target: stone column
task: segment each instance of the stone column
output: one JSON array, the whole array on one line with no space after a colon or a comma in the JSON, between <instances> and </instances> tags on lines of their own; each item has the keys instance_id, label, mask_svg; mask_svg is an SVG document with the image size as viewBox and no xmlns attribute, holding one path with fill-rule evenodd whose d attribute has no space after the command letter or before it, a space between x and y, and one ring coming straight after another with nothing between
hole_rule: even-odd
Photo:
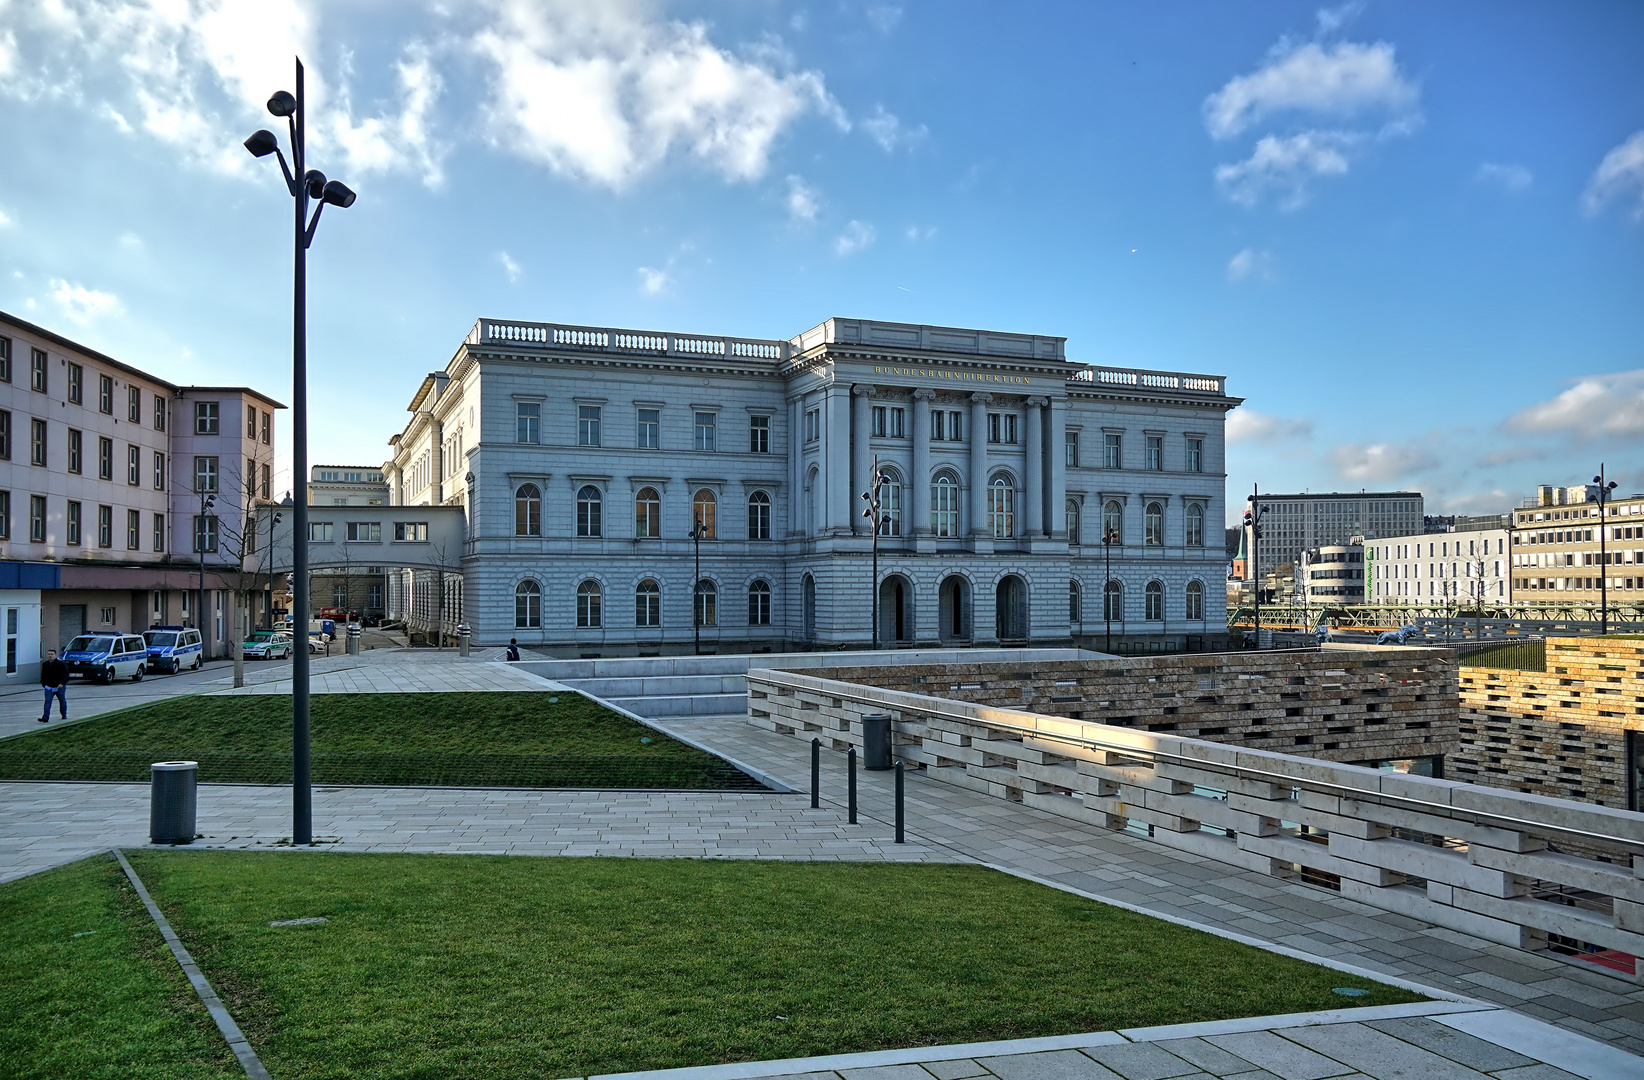
<instances>
[{"instance_id":1,"label":"stone column","mask_svg":"<svg viewBox=\"0 0 1644 1080\"><path fill-rule=\"evenodd\" d=\"M1043 419L1041 410L1048 402L1044 397L1031 397L1026 400L1026 451L1024 475L1025 497L1025 536L1031 540L1046 535L1046 517L1044 501L1044 458Z\"/></svg>"},{"instance_id":2,"label":"stone column","mask_svg":"<svg viewBox=\"0 0 1644 1080\"><path fill-rule=\"evenodd\" d=\"M935 398L934 390L918 389L913 393L912 440L912 472L907 489L912 511L913 536L917 537L929 535L931 531L929 486L931 481L929 460L931 429L930 423L931 403Z\"/></svg>"},{"instance_id":3,"label":"stone column","mask_svg":"<svg viewBox=\"0 0 1644 1080\"><path fill-rule=\"evenodd\" d=\"M803 497L803 426L804 400L802 396L793 398L789 402L786 442L786 450L788 457L787 534L792 535L797 533L803 528L800 501Z\"/></svg>"},{"instance_id":4,"label":"stone column","mask_svg":"<svg viewBox=\"0 0 1644 1080\"><path fill-rule=\"evenodd\" d=\"M1066 524L1065 511L1067 486L1066 481L1065 398L1050 398L1048 405L1048 424L1049 482L1048 503L1050 534L1053 538L1066 538ZM1085 452L1099 452L1100 447L1090 447ZM1096 536L1100 536L1098 520Z\"/></svg>"},{"instance_id":5,"label":"stone column","mask_svg":"<svg viewBox=\"0 0 1644 1080\"><path fill-rule=\"evenodd\" d=\"M825 480L827 525L829 529L849 532L852 526L851 513L854 496L850 489L850 436L849 387L835 383L826 391L823 476Z\"/></svg>"},{"instance_id":6,"label":"stone column","mask_svg":"<svg viewBox=\"0 0 1644 1080\"><path fill-rule=\"evenodd\" d=\"M860 514L866 504L859 496L869 488L872 465L870 415L871 399L877 394L873 386L857 385L851 388L852 399L851 464L849 505L851 532L865 536L871 534L871 522Z\"/></svg>"},{"instance_id":7,"label":"stone column","mask_svg":"<svg viewBox=\"0 0 1644 1080\"><path fill-rule=\"evenodd\" d=\"M986 508L987 464L987 410L993 399L990 394L977 392L970 396L969 436L969 534L973 536L989 535Z\"/></svg>"}]
</instances>

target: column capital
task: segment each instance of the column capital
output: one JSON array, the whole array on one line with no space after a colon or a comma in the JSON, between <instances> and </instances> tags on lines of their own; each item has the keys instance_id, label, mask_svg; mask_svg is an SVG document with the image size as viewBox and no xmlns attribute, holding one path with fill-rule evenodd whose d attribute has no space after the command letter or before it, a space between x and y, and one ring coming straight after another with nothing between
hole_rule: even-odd
<instances>
[{"instance_id":1,"label":"column capital","mask_svg":"<svg viewBox=\"0 0 1644 1080\"><path fill-rule=\"evenodd\" d=\"M852 396L872 397L877 396L877 390L875 386L864 384L856 384L851 387Z\"/></svg>"},{"instance_id":2,"label":"column capital","mask_svg":"<svg viewBox=\"0 0 1644 1080\"><path fill-rule=\"evenodd\" d=\"M981 405L986 406L992 404L994 399L992 393L982 392L975 392L970 395L969 400L972 405Z\"/></svg>"},{"instance_id":3,"label":"column capital","mask_svg":"<svg viewBox=\"0 0 1644 1080\"><path fill-rule=\"evenodd\" d=\"M936 392L928 388L918 388L912 392L912 398L917 401L919 400L932 401L936 398Z\"/></svg>"},{"instance_id":4,"label":"column capital","mask_svg":"<svg viewBox=\"0 0 1644 1080\"><path fill-rule=\"evenodd\" d=\"M1025 399L1025 404L1030 407L1047 407L1050 403L1048 397L1038 396L1032 396Z\"/></svg>"}]
</instances>

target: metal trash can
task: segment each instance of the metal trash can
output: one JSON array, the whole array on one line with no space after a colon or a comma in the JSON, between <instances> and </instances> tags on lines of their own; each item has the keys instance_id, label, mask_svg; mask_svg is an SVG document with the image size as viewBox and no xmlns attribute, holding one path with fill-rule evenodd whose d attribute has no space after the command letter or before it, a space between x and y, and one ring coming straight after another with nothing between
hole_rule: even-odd
<instances>
[{"instance_id":1,"label":"metal trash can","mask_svg":"<svg viewBox=\"0 0 1644 1080\"><path fill-rule=\"evenodd\" d=\"M891 727L891 718L889 714L872 714L863 716L862 721L864 744L864 767L871 771L886 771L892 768Z\"/></svg>"},{"instance_id":2,"label":"metal trash can","mask_svg":"<svg viewBox=\"0 0 1644 1080\"><path fill-rule=\"evenodd\" d=\"M358 655L360 651L360 645L362 629L358 624L349 624L346 629L345 649L346 655Z\"/></svg>"},{"instance_id":3,"label":"metal trash can","mask_svg":"<svg viewBox=\"0 0 1644 1080\"><path fill-rule=\"evenodd\" d=\"M466 657L470 655L471 628L466 624L462 624L457 627L459 656Z\"/></svg>"},{"instance_id":4,"label":"metal trash can","mask_svg":"<svg viewBox=\"0 0 1644 1080\"><path fill-rule=\"evenodd\" d=\"M170 761L151 764L151 807L150 840L158 844L190 844L196 836L197 782L197 761Z\"/></svg>"}]
</instances>

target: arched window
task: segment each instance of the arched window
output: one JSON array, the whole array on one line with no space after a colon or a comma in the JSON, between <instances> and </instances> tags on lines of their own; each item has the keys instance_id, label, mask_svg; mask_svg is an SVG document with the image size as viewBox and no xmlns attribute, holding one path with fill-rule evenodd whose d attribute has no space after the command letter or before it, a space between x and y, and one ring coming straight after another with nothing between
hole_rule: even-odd
<instances>
[{"instance_id":1,"label":"arched window","mask_svg":"<svg viewBox=\"0 0 1644 1080\"><path fill-rule=\"evenodd\" d=\"M695 587L695 617L697 626L712 627L717 625L717 586L709 579L699 579Z\"/></svg>"},{"instance_id":2,"label":"arched window","mask_svg":"<svg viewBox=\"0 0 1644 1080\"><path fill-rule=\"evenodd\" d=\"M1204 546L1204 506L1199 503L1189 503L1186 508L1185 521L1185 544L1189 546L1200 547Z\"/></svg>"},{"instance_id":3,"label":"arched window","mask_svg":"<svg viewBox=\"0 0 1644 1080\"><path fill-rule=\"evenodd\" d=\"M601 589L599 583L593 580L585 580L579 584L576 591L577 619L577 628L598 628L602 625L601 612Z\"/></svg>"},{"instance_id":4,"label":"arched window","mask_svg":"<svg viewBox=\"0 0 1644 1080\"><path fill-rule=\"evenodd\" d=\"M1104 587L1104 619L1110 621L1119 621L1123 619L1123 600L1121 584L1115 580L1109 580Z\"/></svg>"},{"instance_id":5,"label":"arched window","mask_svg":"<svg viewBox=\"0 0 1644 1080\"><path fill-rule=\"evenodd\" d=\"M635 591L635 627L660 627L660 587L654 579L645 579L640 582Z\"/></svg>"},{"instance_id":6,"label":"arched window","mask_svg":"<svg viewBox=\"0 0 1644 1080\"><path fill-rule=\"evenodd\" d=\"M771 592L769 584L762 580L756 580L748 586L748 625L753 626L769 626L771 617Z\"/></svg>"},{"instance_id":7,"label":"arched window","mask_svg":"<svg viewBox=\"0 0 1644 1080\"><path fill-rule=\"evenodd\" d=\"M527 483L519 487L515 494L515 536L541 536L541 492L535 484Z\"/></svg>"},{"instance_id":8,"label":"arched window","mask_svg":"<svg viewBox=\"0 0 1644 1080\"><path fill-rule=\"evenodd\" d=\"M1078 582L1070 580L1069 589L1069 622L1076 623L1081 622L1082 602L1082 591Z\"/></svg>"},{"instance_id":9,"label":"arched window","mask_svg":"<svg viewBox=\"0 0 1644 1080\"><path fill-rule=\"evenodd\" d=\"M1164 617L1164 589L1162 583L1156 580L1148 583L1145 589L1145 618L1149 621L1162 621Z\"/></svg>"},{"instance_id":10,"label":"arched window","mask_svg":"<svg viewBox=\"0 0 1644 1080\"><path fill-rule=\"evenodd\" d=\"M1164 544L1164 517L1162 505L1157 502L1152 502L1147 505L1145 513L1145 544L1151 546L1158 546Z\"/></svg>"},{"instance_id":11,"label":"arched window","mask_svg":"<svg viewBox=\"0 0 1644 1080\"><path fill-rule=\"evenodd\" d=\"M515 629L541 629L541 589L536 581L528 579L517 584L515 594Z\"/></svg>"},{"instance_id":12,"label":"arched window","mask_svg":"<svg viewBox=\"0 0 1644 1080\"><path fill-rule=\"evenodd\" d=\"M598 537L602 536L601 517L601 493L594 485L585 485L579 489L577 496L576 511L576 536L581 537Z\"/></svg>"},{"instance_id":13,"label":"arched window","mask_svg":"<svg viewBox=\"0 0 1644 1080\"><path fill-rule=\"evenodd\" d=\"M943 471L937 475L931 486L931 521L934 536L944 538L959 537L959 486L953 474Z\"/></svg>"},{"instance_id":14,"label":"arched window","mask_svg":"<svg viewBox=\"0 0 1644 1080\"><path fill-rule=\"evenodd\" d=\"M660 497L656 488L646 487L639 490L635 498L635 538L660 538Z\"/></svg>"},{"instance_id":15,"label":"arched window","mask_svg":"<svg viewBox=\"0 0 1644 1080\"><path fill-rule=\"evenodd\" d=\"M1081 544L1080 535L1080 507L1078 501L1070 498L1066 500L1065 506L1066 528L1068 543L1073 546Z\"/></svg>"},{"instance_id":16,"label":"arched window","mask_svg":"<svg viewBox=\"0 0 1644 1080\"><path fill-rule=\"evenodd\" d=\"M808 474L805 488L806 530L809 535L816 535L820 533L822 523L818 511L819 489L819 470L813 467Z\"/></svg>"},{"instance_id":17,"label":"arched window","mask_svg":"<svg viewBox=\"0 0 1644 1080\"><path fill-rule=\"evenodd\" d=\"M705 488L697 491L693 499L693 528L702 539L714 539L716 534L715 518L716 498L711 490Z\"/></svg>"},{"instance_id":18,"label":"arched window","mask_svg":"<svg viewBox=\"0 0 1644 1080\"><path fill-rule=\"evenodd\" d=\"M881 518L880 523L880 535L891 536L901 536L902 532L901 478L895 470L886 468L880 471L885 480L880 487Z\"/></svg>"},{"instance_id":19,"label":"arched window","mask_svg":"<svg viewBox=\"0 0 1644 1080\"><path fill-rule=\"evenodd\" d=\"M994 538L1004 539L1014 537L1014 490L1008 478L1002 475L995 477L990 483L987 490L987 508L990 530Z\"/></svg>"},{"instance_id":20,"label":"arched window","mask_svg":"<svg viewBox=\"0 0 1644 1080\"><path fill-rule=\"evenodd\" d=\"M756 491L749 497L747 507L747 535L749 540L769 540L771 536L771 501L769 495L762 491Z\"/></svg>"},{"instance_id":21,"label":"arched window","mask_svg":"<svg viewBox=\"0 0 1644 1080\"><path fill-rule=\"evenodd\" d=\"M1121 503L1116 500L1109 500L1104 504L1103 513L1103 541L1112 544L1123 544L1123 509Z\"/></svg>"},{"instance_id":22,"label":"arched window","mask_svg":"<svg viewBox=\"0 0 1644 1080\"><path fill-rule=\"evenodd\" d=\"M1200 620L1204 618L1203 606L1204 584L1196 579L1187 584L1185 592L1185 615L1188 620Z\"/></svg>"}]
</instances>

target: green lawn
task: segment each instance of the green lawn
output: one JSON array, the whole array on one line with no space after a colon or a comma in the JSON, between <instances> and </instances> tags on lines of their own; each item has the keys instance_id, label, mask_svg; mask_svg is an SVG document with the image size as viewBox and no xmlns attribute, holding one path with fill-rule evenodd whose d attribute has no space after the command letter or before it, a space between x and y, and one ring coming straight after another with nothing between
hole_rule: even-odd
<instances>
[{"instance_id":1,"label":"green lawn","mask_svg":"<svg viewBox=\"0 0 1644 1080\"><path fill-rule=\"evenodd\" d=\"M315 695L312 699L313 780L338 784L710 789L761 789L756 782L713 755L685 745L575 694L519 693L370 694ZM0 780L148 780L151 762L172 759L198 760L201 782L285 783L290 781L290 697L281 696L181 697L67 726L46 728L0 742Z\"/></svg>"},{"instance_id":2,"label":"green lawn","mask_svg":"<svg viewBox=\"0 0 1644 1080\"><path fill-rule=\"evenodd\" d=\"M976 866L274 853L143 851L131 856L139 873L276 1078L543 1078L1030 1036L1419 1000L1413 994L1099 904ZM8 905L7 941L36 937L47 889L36 883L37 903ZM159 1004L121 1002L133 1025L150 1024ZM270 920L326 916L326 925L271 929ZM1331 992L1336 987L1364 987L1370 994L1353 1000ZM0 989L0 1012L13 1013L7 998L15 989Z\"/></svg>"}]
</instances>

